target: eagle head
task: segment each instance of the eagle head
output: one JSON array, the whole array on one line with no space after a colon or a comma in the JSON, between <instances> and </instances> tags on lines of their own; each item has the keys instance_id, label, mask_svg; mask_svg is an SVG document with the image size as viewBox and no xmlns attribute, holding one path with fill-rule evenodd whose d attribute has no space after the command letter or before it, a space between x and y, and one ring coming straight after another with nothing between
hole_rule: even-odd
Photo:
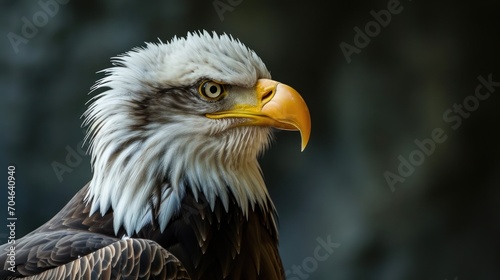
<instances>
[{"instance_id":1,"label":"eagle head","mask_svg":"<svg viewBox=\"0 0 500 280\"><path fill-rule=\"evenodd\" d=\"M257 158L269 144L273 128L300 131L302 138L302 150L307 145L310 132L310 119L307 107L300 95L290 87L272 80L269 72L260 58L239 41L227 35L210 34L206 32L190 33L184 38L174 38L168 43L149 43L112 59L113 67L105 70L106 76L97 82L92 91L103 90L90 100L90 105L84 115L84 124L88 129L93 177L89 185L86 201L92 205L92 213L99 211L103 216L111 207L114 212L114 229L116 233L122 227L130 236L154 219L158 219L161 231L165 229L170 219L178 213L185 194L189 190L196 198L202 193L213 209L216 199L220 199L226 210L232 197L245 214L257 204L261 207L274 210L264 183Z\"/></svg>"}]
</instances>

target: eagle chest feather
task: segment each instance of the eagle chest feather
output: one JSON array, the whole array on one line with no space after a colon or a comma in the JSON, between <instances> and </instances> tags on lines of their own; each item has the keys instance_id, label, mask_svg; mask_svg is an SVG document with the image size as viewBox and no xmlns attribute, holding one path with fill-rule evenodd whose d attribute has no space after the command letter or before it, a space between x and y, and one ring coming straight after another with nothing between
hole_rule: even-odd
<instances>
[{"instance_id":1,"label":"eagle chest feather","mask_svg":"<svg viewBox=\"0 0 500 280\"><path fill-rule=\"evenodd\" d=\"M275 213L266 209L262 209L258 206L251 210L246 217L233 198L230 203L228 211L225 210L221 201L217 199L213 211L204 196L200 195L197 202L192 194L188 193L183 200L179 214L172 219L169 225L163 233L154 226L149 226L140 231L137 235L138 238L152 239L168 250L182 262L193 279L283 279L284 273L278 250L278 234L274 223Z\"/></svg>"}]
</instances>

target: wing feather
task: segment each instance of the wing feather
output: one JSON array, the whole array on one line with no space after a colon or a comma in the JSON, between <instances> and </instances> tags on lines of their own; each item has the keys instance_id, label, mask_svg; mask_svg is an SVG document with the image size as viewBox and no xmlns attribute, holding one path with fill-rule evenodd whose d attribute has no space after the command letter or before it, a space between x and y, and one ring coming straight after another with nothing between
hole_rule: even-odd
<instances>
[{"instance_id":1,"label":"wing feather","mask_svg":"<svg viewBox=\"0 0 500 280\"><path fill-rule=\"evenodd\" d=\"M110 280L119 279L137 280L150 279L190 279L185 269L177 258L153 241L142 239L122 239L86 255L78 258L73 261L45 271L39 274L23 278L29 280L61 280L94 279Z\"/></svg>"}]
</instances>

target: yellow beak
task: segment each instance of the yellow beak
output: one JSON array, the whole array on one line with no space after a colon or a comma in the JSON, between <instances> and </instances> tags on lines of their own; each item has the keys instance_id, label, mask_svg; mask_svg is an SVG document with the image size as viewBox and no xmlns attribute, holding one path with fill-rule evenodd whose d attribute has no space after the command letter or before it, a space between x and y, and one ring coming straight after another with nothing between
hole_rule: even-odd
<instances>
[{"instance_id":1,"label":"yellow beak","mask_svg":"<svg viewBox=\"0 0 500 280\"><path fill-rule=\"evenodd\" d=\"M246 101L241 103L237 103L229 110L205 115L209 118L217 119L224 118L245 118L249 120L240 125L253 125L270 126L284 130L299 130L302 141L301 150L304 150L309 140L311 128L311 123L309 111L305 102L298 92L289 86L269 79L259 79L256 84L253 90L255 99L250 102Z\"/></svg>"}]
</instances>

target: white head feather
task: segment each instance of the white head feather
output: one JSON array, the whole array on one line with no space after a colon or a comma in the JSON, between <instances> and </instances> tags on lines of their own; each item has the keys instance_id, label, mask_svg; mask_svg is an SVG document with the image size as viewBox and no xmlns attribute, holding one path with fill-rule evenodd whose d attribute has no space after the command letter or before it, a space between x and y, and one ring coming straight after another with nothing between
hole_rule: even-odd
<instances>
[{"instance_id":1,"label":"white head feather","mask_svg":"<svg viewBox=\"0 0 500 280\"><path fill-rule=\"evenodd\" d=\"M204 78L248 88L254 86L258 78L270 78L270 74L259 57L240 42L226 35L204 33L189 33L186 38L175 38L167 43L147 44L145 48L137 48L113 59L114 67L106 70L107 76L96 83L92 90L107 89L90 100L91 104L85 114L84 125L89 126L90 151L92 159L93 174L86 200L92 204L92 213L99 210L102 215L111 207L114 212L114 228L116 233L122 226L130 237L153 219L153 213L157 211L161 230L165 229L169 221L179 210L188 187L196 197L200 192L207 198L213 210L216 197L220 198L227 210L230 195L234 197L245 214L257 204L264 208L275 208L268 204L269 196L261 174L257 158L269 143L270 128L251 126L233 128L235 120L226 119L216 120L207 118L196 110L210 110L213 105L199 100L194 96L184 96L176 90L194 86ZM152 209L160 199L159 209ZM159 91L165 91L163 97Z\"/></svg>"}]
</instances>

